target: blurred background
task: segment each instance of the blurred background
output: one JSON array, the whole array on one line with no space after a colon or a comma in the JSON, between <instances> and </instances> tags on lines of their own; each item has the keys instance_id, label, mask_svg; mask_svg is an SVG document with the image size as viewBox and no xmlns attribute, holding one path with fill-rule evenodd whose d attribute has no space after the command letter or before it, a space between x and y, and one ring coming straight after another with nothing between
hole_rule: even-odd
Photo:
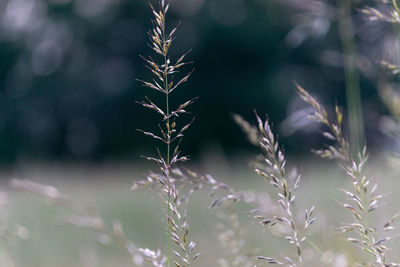
<instances>
[{"instance_id":1,"label":"blurred background","mask_svg":"<svg viewBox=\"0 0 400 267\"><path fill-rule=\"evenodd\" d=\"M101 162L111 160L136 160L140 154L154 148L154 141L140 134L136 129L153 129L155 116L134 103L154 94L147 88L142 87L136 79L147 79L151 77L139 55L147 56L151 54L146 33L151 26L151 12L147 1L94 0L2 0L0 7L0 162L5 165L23 161L78 161ZM296 95L293 81L299 82L326 105L336 102L346 110L346 83L335 1L319 1L211 0L175 0L172 4L169 20L170 27L181 21L172 53L177 56L192 48L189 58L194 61L195 72L189 81L172 98L173 103L178 104L189 98L200 97L190 109L197 118L183 144L183 150L195 159L211 150L230 157L248 148L241 132L231 118L232 113L238 113L249 119L255 108L260 115L267 113L288 153L302 154L321 143L318 133L309 135L316 129L305 120L304 106ZM354 26L354 40L357 46L362 102L366 132L370 146L384 143L377 123L386 110L378 96L376 85L380 74L378 61L384 56L396 56L390 26L383 23L372 23L357 10L367 3L355 0L352 7Z\"/></svg>"},{"instance_id":2,"label":"blurred background","mask_svg":"<svg viewBox=\"0 0 400 267\"><path fill-rule=\"evenodd\" d=\"M181 21L171 53L175 59L190 49L189 60L194 62L195 71L189 80L172 95L172 106L192 98L199 97L189 109L196 118L183 140L182 151L192 157L191 164L234 184L242 190L257 189L260 184L247 168L248 158L254 151L239 128L232 120L232 114L237 113L250 120L254 117L254 109L261 115L267 114L288 156L305 167L306 183L301 191L309 196L300 205L309 206L316 200L333 214L318 214L323 221L336 222L342 218L341 209L332 201L338 194L327 189L342 187L345 181L337 167L323 163L310 153L310 148L319 148L325 141L318 126L307 119L310 110L296 94L294 81L298 82L331 111L336 102L346 115L344 127L354 143L360 146L366 143L374 156L384 151L396 152L399 147L397 134L400 130L395 117L396 106L388 106L387 99L393 99L391 93L398 89L398 79L380 67L382 60L395 64L399 61L399 47L396 38L398 28L386 22L372 21L359 10L371 4L384 12L389 9L385 1L332 0L173 0L167 22L170 29ZM152 165L139 157L143 154L155 156L157 144L136 129L157 130L157 116L135 103L150 95L155 100L163 98L141 84L136 79L147 80L153 78L140 57L153 54L147 43L152 15L148 0L0 0L0 172L2 192L11 177L20 177L59 186L79 202L96 203L106 219L119 218L127 227L127 234L142 245L151 247L164 246L163 215L157 195L149 200L148 195L132 194L129 189L133 178L141 178ZM43 201L32 202L32 197L15 192L10 195L0 195L0 205L8 204L11 217L7 222L23 241L11 241L7 249L19 266L129 266L115 250L96 246L92 234L59 227L54 222L63 211L43 205ZM209 215L205 199L194 201L194 230L209 235L204 226L213 227L214 222L201 220ZM378 173L387 166L378 158L374 163ZM208 257L209 264L214 264L217 252ZM318 179L321 190L316 190L311 182ZM210 251L218 246L208 239ZM261 249L266 244L254 242ZM387 202L396 204L398 197Z\"/></svg>"}]
</instances>

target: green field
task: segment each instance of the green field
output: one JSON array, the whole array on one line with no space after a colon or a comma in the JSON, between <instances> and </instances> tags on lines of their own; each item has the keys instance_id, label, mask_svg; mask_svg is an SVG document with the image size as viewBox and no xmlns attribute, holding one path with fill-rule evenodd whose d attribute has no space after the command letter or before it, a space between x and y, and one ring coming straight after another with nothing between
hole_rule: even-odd
<instances>
[{"instance_id":1,"label":"green field","mask_svg":"<svg viewBox=\"0 0 400 267\"><path fill-rule=\"evenodd\" d=\"M31 165L2 172L3 179L10 177L28 178L36 182L53 185L72 198L74 202L84 205L95 205L102 216L109 224L116 219L121 221L127 237L141 247L160 248L165 250L166 242L164 209L156 190L133 191L129 190L132 181L145 173L144 168L133 164L106 164L102 166ZM4 236L2 240L2 267L9 257L15 262L15 266L36 266L40 267L67 266L132 266L129 255L114 244L104 245L96 241L99 237L97 233L89 229L82 229L62 224L60 218L71 214L71 209L55 206L45 199L26 192L16 192L3 183L3 190L8 192L8 203L3 209L6 226L13 232L20 224L29 230L29 238L23 239ZM316 164L308 161L298 163L302 168L304 177L297 194L297 206L299 221L303 216L303 210L315 204L317 220L311 232L313 240L324 253L321 257L327 262L327 266L341 266L338 262L331 261L331 257L345 259L351 266L355 249L344 243L342 235L334 229L343 222L351 220L350 214L336 203L334 199L343 199L342 193L336 189L349 187L349 180L338 167L320 161ZM208 195L211 190L204 188L194 194L189 206L189 219L192 237L198 244L198 249L202 254L195 266L218 266L217 261L222 255L229 257L229 253L220 248L217 213L233 211L239 215L241 228L244 232L245 245L242 251L244 255L282 256L282 248L288 248L285 254L292 253L286 242L270 233L265 226L259 225L249 212L254 206L242 203L234 205L229 210L225 207L208 208L211 199ZM214 165L205 164L216 177L243 192L257 191L267 197L272 188L247 168L245 162L235 162L231 164L225 161ZM388 193L382 207L375 213L377 225L381 225L397 211L400 198L396 191L399 184L395 170L381 160L374 162L373 167L380 166L378 173L370 173L380 181L380 191ZM306 243L303 253L304 257L317 253ZM394 244L400 244L396 239L390 243L394 249L400 248ZM264 202L268 206L268 198Z\"/></svg>"}]
</instances>

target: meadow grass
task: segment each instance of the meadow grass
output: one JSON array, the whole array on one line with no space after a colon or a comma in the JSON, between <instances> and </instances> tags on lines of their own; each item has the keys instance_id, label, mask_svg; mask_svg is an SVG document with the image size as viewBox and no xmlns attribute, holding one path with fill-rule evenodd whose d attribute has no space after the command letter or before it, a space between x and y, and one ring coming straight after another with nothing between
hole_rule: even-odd
<instances>
[{"instance_id":1,"label":"meadow grass","mask_svg":"<svg viewBox=\"0 0 400 267\"><path fill-rule=\"evenodd\" d=\"M125 234L141 247L156 247L165 248L164 214L161 210L164 206L156 195L149 196L146 191L133 194L128 190L123 190L131 181L131 176L139 176L143 167L136 163L109 167L78 166L61 168L45 165L31 178L37 182L50 183L52 172L61 173L59 181L52 183L80 203L95 203L105 221L111 221L118 218L125 227ZM14 191L9 191L9 217L14 222L26 226L30 233L29 240L20 240L6 247L18 266L41 266L45 267L58 266L132 266L130 258L115 244L104 245L99 243L95 232L68 226L60 223L59 219L71 213L66 209L61 209L57 206L49 205L41 198ZM324 253L325 266L347 266L331 264L345 258L349 267L362 259L356 248L348 245L344 237L338 237L339 230L335 226L352 219L350 214L344 211L334 200L343 198L341 191L335 189L347 187L348 181L334 164L313 159L299 162L290 158L291 163L303 166L303 179L297 193L308 197L297 199L297 209L303 210L317 203L315 215L318 219L313 225L311 236ZM219 262L222 258L230 262L231 253L220 247L218 235L224 233L218 225L222 222L216 214L221 210L207 208L210 203L208 194L195 194L187 208L194 211L190 215L191 230L202 247L201 251L204 256L193 266L220 266ZM239 219L244 241L242 256L259 255L280 256L283 251L287 251L286 241L275 234L270 235L264 226L258 223L249 211L253 208L244 203L236 203L235 212ZM235 167L229 170L216 166L211 168L226 175L219 177L222 181L244 192L254 191L264 195L274 195L273 189L246 168L246 162L232 162ZM383 158L372 160L371 168L375 170L376 174L385 177L385 182L380 189L391 194L399 183L396 176ZM383 225L392 212L396 212L396 204L400 200L397 195L392 194L387 199L384 208L378 211L377 225ZM83 182L92 172L103 181L96 183ZM306 244L303 253L304 261L308 260L310 254L315 256L315 252ZM400 248L396 239L390 243L393 250L388 253L396 259L396 251ZM70 172L82 174L75 175L77 181L70 181L69 176ZM92 264L83 265L85 252ZM320 262L321 255L313 260L315 264Z\"/></svg>"},{"instance_id":2,"label":"meadow grass","mask_svg":"<svg viewBox=\"0 0 400 267\"><path fill-rule=\"evenodd\" d=\"M161 148L145 158L156 163L159 169L147 172L144 179L134 181L128 187L125 179L121 188L126 188L125 194L89 184L87 189L69 189L74 194L68 194L37 180L12 179L10 185L15 189L38 195L52 205L50 209L31 203L26 206L26 196L10 192L15 201L11 202L5 194L2 205L10 210L10 214L4 214L0 263L5 266L141 266L145 265L156 266L261 266L268 263L289 266L400 266L395 261L395 226L399 215L390 215L392 208L383 208L383 198L392 186L399 184L391 179L387 169L383 171L384 183L374 176L367 166L368 155L366 147L359 149L342 129L344 115L337 105L331 115L311 94L296 83L298 96L314 109L309 118L322 125L323 136L327 138L327 146L315 151L319 157L336 160L340 168L333 172L332 165L324 164L314 173L307 171L322 163L315 158L303 167L303 173L289 163L269 121L256 114L256 124L251 124L238 115L233 117L247 135L249 141L261 151L250 167L261 180L240 169L229 168L224 176L217 179L210 175L196 172L185 163L190 157L181 155L180 143L193 120L187 109L193 103L193 99L185 100L175 107L171 105L171 94L189 80L192 71L179 73L188 64L184 60L188 52L176 59L171 59L169 53L177 27L168 30L167 17L170 3L162 0L157 9L150 5L153 16L153 28L149 31L150 45L155 55L142 58L154 77L147 81L139 81L145 86L160 93L163 100L146 98L138 104L157 113L161 118L155 122L157 131L139 130L161 144ZM362 11L373 19L381 18L392 23L398 23L371 8ZM33 248L27 255L21 256L23 247ZM49 263L45 262L46 254L39 247L49 251ZM54 223L44 222L46 217L55 217ZM394 15L398 11L397 2L393 0ZM53 232L51 241L43 237ZM68 230L56 226L75 226ZM81 257L71 256L67 250ZM383 168L374 166L378 173ZM30 263L25 262L30 252ZM181 120L187 114L190 118Z\"/></svg>"}]
</instances>

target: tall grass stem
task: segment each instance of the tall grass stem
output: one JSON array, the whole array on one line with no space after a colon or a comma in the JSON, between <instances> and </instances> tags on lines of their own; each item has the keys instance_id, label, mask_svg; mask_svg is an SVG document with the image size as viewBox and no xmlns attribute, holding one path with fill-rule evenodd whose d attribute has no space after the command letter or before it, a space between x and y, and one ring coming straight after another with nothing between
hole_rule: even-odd
<instances>
[{"instance_id":1,"label":"tall grass stem","mask_svg":"<svg viewBox=\"0 0 400 267\"><path fill-rule=\"evenodd\" d=\"M347 0L338 0L338 14L339 33L342 46L346 88L346 98L349 117L350 142L352 150L354 156L358 154L364 146L364 125L363 120L361 99L359 75L357 64L357 52L356 43L354 37L354 32L351 13L351 1Z\"/></svg>"}]
</instances>

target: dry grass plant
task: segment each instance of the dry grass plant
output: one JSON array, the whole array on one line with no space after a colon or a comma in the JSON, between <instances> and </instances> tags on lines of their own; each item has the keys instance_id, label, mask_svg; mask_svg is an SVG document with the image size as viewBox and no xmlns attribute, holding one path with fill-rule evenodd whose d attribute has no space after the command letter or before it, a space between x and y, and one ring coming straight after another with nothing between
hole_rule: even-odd
<instances>
[{"instance_id":1,"label":"dry grass plant","mask_svg":"<svg viewBox=\"0 0 400 267\"><path fill-rule=\"evenodd\" d=\"M295 247L296 257L286 255L281 259L277 259L273 257L259 256L257 258L272 264L277 264L295 267L301 264L302 260L302 243L307 240L311 242L307 237L306 233L308 229L315 220L313 216L314 206L304 212L305 221L301 224L295 220L297 219L295 207L296 191L299 185L301 178L300 174L290 178L286 170L286 160L284 154L277 141L271 129L268 119L263 122L256 113L257 125L252 125L238 115L234 115L235 120L247 135L249 141L260 149L262 153L255 164L254 171L260 176L270 183L275 190L277 195L277 203L281 208L281 212L268 217L261 215L256 215L255 218L259 220L262 225L272 227L278 224L286 226L290 229L284 237L291 245ZM312 242L311 244L319 251Z\"/></svg>"},{"instance_id":2,"label":"dry grass plant","mask_svg":"<svg viewBox=\"0 0 400 267\"><path fill-rule=\"evenodd\" d=\"M238 115L234 115L235 120L247 135L249 141L262 152L253 168L255 172L269 183L274 191L277 209L274 214L263 214L257 209L255 217L260 224L270 228L280 226L287 230L281 235L289 244L289 248L282 257L253 256L244 252L245 234L240 224L238 215L233 207L233 203L238 201L251 202L245 196L224 183L219 182L210 175L201 175L183 167L182 163L188 160L188 156L181 156L180 143L193 120L191 117L185 123L181 118L189 113L186 109L193 103L194 99L187 100L173 109L170 103L170 94L188 80L193 71L180 73L181 69L188 64L185 60L188 51L172 63L169 53L177 27L167 31L166 18L170 3L163 0L159 4L159 9L151 8L154 16L153 27L149 32L150 46L156 55L143 58L154 77L151 81L139 81L145 86L160 93L164 100L161 104L148 98L138 104L156 112L161 117L158 123L159 133L140 130L144 134L162 143L164 148L157 150L157 156L145 156L146 160L154 161L159 167L159 172L151 172L143 179L133 183L132 190L144 188L156 188L166 207L167 253L163 254L160 249L140 248L125 235L121 221L106 222L96 208L75 203L67 196L59 192L56 188L26 180L13 179L10 184L13 188L42 196L57 205L69 208L73 213L61 219L63 223L77 227L91 229L97 234L99 242L105 244L116 243L128 254L134 267L147 264L157 267L172 266L191 266L199 256L195 242L190 240L187 203L193 193L205 186L212 187L210 208L221 207L225 209L219 213L219 238L222 248L228 253L217 262L223 267L232 266L257 266L258 262L296 267L310 264L303 261L302 254L305 241L319 253L323 253L308 237L309 228L316 219L313 215L314 206L301 212L296 207L296 192L301 180L301 175L296 173L292 175L287 170L285 155L276 138L267 119L263 121L256 113L257 124L253 125ZM338 203L351 212L354 220L339 227L341 231L348 234L346 240L369 255L373 255L373 259L365 261L360 265L388 267L400 265L387 260L388 242L394 236L389 234L398 215L393 216L383 227L378 227L373 221L373 211L377 209L383 196L377 193L377 184L370 179L366 170L368 156L365 148L357 154L352 151L351 146L342 129L343 114L336 105L334 119L330 118L327 111L304 89L296 84L299 95L303 100L314 108L311 118L325 126L327 130L323 134L329 141L335 143L315 152L321 157L337 160L351 180L351 189L343 189L347 199ZM400 10L396 0L392 0L392 12L385 13L375 8L366 8L361 11L372 20L382 20L392 23L399 23ZM396 75L399 71L399 67L391 63L382 63ZM5 235L6 231L1 228L0 235ZM304 213L304 221L297 220ZM3 266L13 266L12 262ZM176 76L182 77L175 81Z\"/></svg>"},{"instance_id":3,"label":"dry grass plant","mask_svg":"<svg viewBox=\"0 0 400 267\"><path fill-rule=\"evenodd\" d=\"M150 56L146 58L142 57L155 78L151 82L141 81L143 85L163 94L165 98L164 109L148 98L144 101L139 103L144 107L155 111L162 116L159 125L160 135L148 131L138 130L145 134L165 144L166 148L165 156L158 150L158 157L145 156L146 159L156 162L160 168L160 172L150 172L143 180L135 181L130 189L134 190L144 188L159 188L161 196L167 207L167 231L168 239L167 254L164 256L160 249L139 248L125 236L121 223L117 220L108 225L96 209L75 203L68 197L52 186L39 184L29 180L14 179L9 183L15 189L32 193L48 199L54 204L68 207L73 211L73 215L64 217L62 222L76 227L94 230L98 235L98 240L105 245L112 241L128 252L135 266L140 266L144 262L156 267L160 267L173 265L178 267L190 266L198 257L200 253L195 252L196 242L189 240L189 226L186 205L191 195L205 185L211 187L210 197L214 198L209 207L216 207L224 203L238 201L242 199L241 195L225 184L219 182L210 175L201 175L185 168L179 168L177 164L188 160L188 156L181 156L179 146L184 134L193 120L178 129L178 120L183 114L188 114L187 107L193 103L194 99L189 100L181 104L175 109L171 109L169 96L172 92L188 80L192 72L187 72L179 81L174 82L173 77L178 75L181 68L188 63L183 61L188 52L183 54L173 65L168 53L174 38L177 27L167 32L166 17L170 4L163 0L159 4L161 9L157 10L150 4L154 17L152 22L154 27L149 33L150 41L150 46L156 54L161 57L162 61L158 63ZM218 194L219 189L228 193Z\"/></svg>"},{"instance_id":4,"label":"dry grass plant","mask_svg":"<svg viewBox=\"0 0 400 267\"><path fill-rule=\"evenodd\" d=\"M162 191L161 195L167 206L167 233L168 237L167 260L167 266L171 266L172 261L175 266L190 266L198 257L200 253L195 253L196 242L188 240L189 230L189 224L187 220L187 211L184 205L187 197L181 195L183 186L182 182L183 173L177 169L173 169L176 164L189 160L187 156L181 156L179 146L185 132L189 127L193 119L187 124L182 124L179 120L183 114L188 114L187 107L193 103L194 99L189 100L183 103L174 109L170 108L170 95L181 85L186 82L191 75L192 71L185 74L177 82L173 79L179 74L182 67L189 63L183 61L190 51L185 53L173 63L169 55L169 51L173 42L177 26L170 31L167 30L166 17L170 3L163 0L160 3L160 9L156 11L150 4L154 16L153 25L153 29L149 31L150 46L157 56L161 58L159 62L151 57L143 58L147 64L147 68L151 71L155 78L150 81L141 81L144 86L159 92L165 96L164 108L154 102L146 97L146 101L139 103L144 107L157 112L161 117L161 122L158 124L160 132L159 134L141 130L144 134L164 143L167 152L163 155L158 149L158 157L146 156L146 159L156 162L160 169L160 174L153 174L144 182L146 183L154 181L162 186ZM136 188L138 184L136 183L132 188ZM189 192L191 192L196 189L190 189Z\"/></svg>"},{"instance_id":5,"label":"dry grass plant","mask_svg":"<svg viewBox=\"0 0 400 267\"><path fill-rule=\"evenodd\" d=\"M392 237L387 234L383 235L382 233L393 230L393 224L399 215L394 216L384 224L382 228L378 227L374 222L372 212L377 209L383 196L377 193L377 183L373 183L365 169L368 157L366 147L358 153L358 157L354 159L349 143L345 137L342 130L342 125L343 115L337 105L335 108L335 115L334 119L330 119L326 110L305 90L300 85L296 84L300 96L303 100L314 108L314 113L310 115L311 119L323 124L328 130L322 134L331 141L335 142L335 145L328 145L324 148L315 152L323 158L333 159L337 161L351 179L352 185L352 189L342 189L347 197L347 202L339 202L340 205L347 209L352 213L354 221L343 225L339 229L344 233L353 233L353 235L347 237L347 241L373 256L373 260L362 264L369 266L400 266L396 263L388 262L386 255L388 250L387 243Z\"/></svg>"}]
</instances>

